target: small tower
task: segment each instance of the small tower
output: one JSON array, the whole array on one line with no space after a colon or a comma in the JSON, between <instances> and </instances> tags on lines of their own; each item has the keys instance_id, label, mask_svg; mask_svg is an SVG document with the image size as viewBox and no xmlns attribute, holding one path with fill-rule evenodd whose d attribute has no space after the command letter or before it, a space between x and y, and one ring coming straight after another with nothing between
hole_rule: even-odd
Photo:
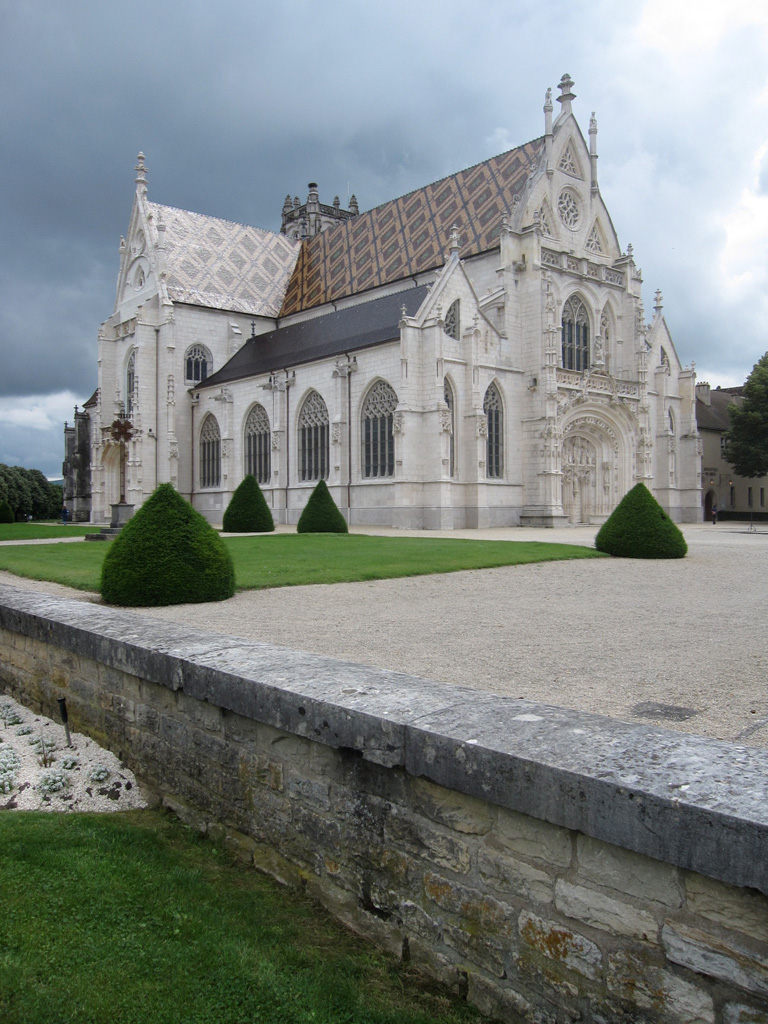
<instances>
[{"instance_id":1,"label":"small tower","mask_svg":"<svg viewBox=\"0 0 768 1024\"><path fill-rule=\"evenodd\" d=\"M341 207L339 197L335 197L332 206L320 202L317 182L310 182L308 186L309 192L305 203L301 204L297 196L291 205L290 196L286 197L282 210L281 232L290 238L299 240L314 236L346 219L356 216L359 212L355 196L351 196L348 211Z\"/></svg>"}]
</instances>

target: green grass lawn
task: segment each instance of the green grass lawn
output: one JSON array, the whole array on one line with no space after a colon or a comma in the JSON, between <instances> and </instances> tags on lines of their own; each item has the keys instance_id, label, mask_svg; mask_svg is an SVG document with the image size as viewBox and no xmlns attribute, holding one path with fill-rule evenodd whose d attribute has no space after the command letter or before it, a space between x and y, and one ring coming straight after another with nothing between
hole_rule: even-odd
<instances>
[{"instance_id":1,"label":"green grass lawn","mask_svg":"<svg viewBox=\"0 0 768 1024\"><path fill-rule=\"evenodd\" d=\"M574 545L519 541L499 541L329 534L280 534L274 535L224 538L233 558L238 590L307 584L349 582L448 572L563 559L605 557L591 548ZM110 541L96 543L35 545L0 547L0 568L23 577L53 581L79 589L98 591L102 562Z\"/></svg>"},{"instance_id":2,"label":"green grass lawn","mask_svg":"<svg viewBox=\"0 0 768 1024\"><path fill-rule=\"evenodd\" d=\"M90 533L99 533L99 527L65 525L52 521L50 522L24 522L8 524L0 524L0 541L16 541L46 539L74 536L78 537Z\"/></svg>"},{"instance_id":3,"label":"green grass lawn","mask_svg":"<svg viewBox=\"0 0 768 1024\"><path fill-rule=\"evenodd\" d=\"M478 1014L337 926L311 902L255 872L234 864L226 852L159 811L94 815L2 811L0 815L0 1020L5 1024L310 1024L454 1024L481 1020Z\"/></svg>"}]
</instances>

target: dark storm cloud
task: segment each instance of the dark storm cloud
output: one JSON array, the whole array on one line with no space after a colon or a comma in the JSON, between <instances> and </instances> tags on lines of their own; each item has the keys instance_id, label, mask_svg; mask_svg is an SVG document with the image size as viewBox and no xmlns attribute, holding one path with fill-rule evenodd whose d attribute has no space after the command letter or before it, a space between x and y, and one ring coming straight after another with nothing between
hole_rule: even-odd
<instances>
[{"instance_id":1,"label":"dark storm cloud","mask_svg":"<svg viewBox=\"0 0 768 1024\"><path fill-rule=\"evenodd\" d=\"M0 345L5 359L0 381L0 452L11 451L18 461L56 473L54 416L61 416L62 398L35 405L31 395L87 399L96 384L97 326L113 312L120 236L128 230L137 151L146 153L150 200L276 230L285 193L305 198L308 181L318 181L323 200L354 192L364 210L543 133L543 92L569 70L576 81L576 114L586 135L591 108L598 107L601 186L623 246L631 241L645 273L645 309L650 313L656 286L664 291L665 312L682 359L740 380L762 352L755 325L765 322L765 260L752 257L760 210L739 198L752 187L757 197L765 175L758 160L751 185L747 168L761 142L751 136L765 114L757 99L764 84L765 20L754 26L726 0L711 10L684 0L674 5L648 0L628 11L604 0L581 0L543 5L523 0L431 0L370 5L353 0L219 0L160 0L156 5L98 0L0 0L0 128L3 140L0 287ZM40 412L40 430L32 432L24 415L31 405ZM708 36L712 16L722 20Z\"/></svg>"}]
</instances>

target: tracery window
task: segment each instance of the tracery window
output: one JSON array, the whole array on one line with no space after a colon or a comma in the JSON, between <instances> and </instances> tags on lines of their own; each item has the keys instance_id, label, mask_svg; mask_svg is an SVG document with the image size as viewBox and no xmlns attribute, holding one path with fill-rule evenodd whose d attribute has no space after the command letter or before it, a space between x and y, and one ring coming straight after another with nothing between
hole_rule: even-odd
<instances>
[{"instance_id":1,"label":"tracery window","mask_svg":"<svg viewBox=\"0 0 768 1024\"><path fill-rule=\"evenodd\" d=\"M539 226L542 233L550 237L555 237L554 231L553 231L551 226L547 204L543 203L539 211Z\"/></svg>"},{"instance_id":2,"label":"tracery window","mask_svg":"<svg viewBox=\"0 0 768 1024\"><path fill-rule=\"evenodd\" d=\"M486 431L487 435L486 446L486 475L490 478L501 478L503 471L503 408L500 393L495 383L491 383L486 391L483 404L483 409L486 416Z\"/></svg>"},{"instance_id":3,"label":"tracery window","mask_svg":"<svg viewBox=\"0 0 768 1024\"><path fill-rule=\"evenodd\" d=\"M200 345L195 345L188 350L185 357L185 379L187 384L195 384L199 383L207 378L211 372L212 364L211 356L207 349Z\"/></svg>"},{"instance_id":4,"label":"tracery window","mask_svg":"<svg viewBox=\"0 0 768 1024\"><path fill-rule=\"evenodd\" d=\"M450 337L456 340L460 339L460 300L456 299L450 306L445 317L445 333Z\"/></svg>"},{"instance_id":5,"label":"tracery window","mask_svg":"<svg viewBox=\"0 0 768 1024\"><path fill-rule=\"evenodd\" d=\"M593 227L586 244L586 248L591 251L600 254L603 252L602 245L596 223Z\"/></svg>"},{"instance_id":6,"label":"tracery window","mask_svg":"<svg viewBox=\"0 0 768 1024\"><path fill-rule=\"evenodd\" d=\"M562 364L564 368L580 371L589 369L589 322L586 309L583 302L575 295L567 300L563 309L562 320Z\"/></svg>"},{"instance_id":7,"label":"tracery window","mask_svg":"<svg viewBox=\"0 0 768 1024\"><path fill-rule=\"evenodd\" d=\"M455 474L455 404L453 390L447 378L444 381L444 401L448 408L449 453L449 476L454 478Z\"/></svg>"},{"instance_id":8,"label":"tracery window","mask_svg":"<svg viewBox=\"0 0 768 1024\"><path fill-rule=\"evenodd\" d=\"M363 477L368 478L393 476L395 461L394 426L394 415L398 401L396 393L387 382L379 379L369 391L362 411L362 446Z\"/></svg>"},{"instance_id":9,"label":"tracery window","mask_svg":"<svg viewBox=\"0 0 768 1024\"><path fill-rule=\"evenodd\" d=\"M566 145L559 164L559 169L574 176L578 176L579 173L571 150L570 145Z\"/></svg>"},{"instance_id":10,"label":"tracery window","mask_svg":"<svg viewBox=\"0 0 768 1024\"><path fill-rule=\"evenodd\" d=\"M246 474L253 475L260 484L268 483L271 475L271 435L269 421L266 411L263 406L256 404L249 413L245 425L245 468Z\"/></svg>"},{"instance_id":11,"label":"tracery window","mask_svg":"<svg viewBox=\"0 0 768 1024\"><path fill-rule=\"evenodd\" d=\"M300 448L300 460L299 471L301 481L327 479L329 468L329 417L327 407L320 394L313 390L307 397L302 407L298 420Z\"/></svg>"},{"instance_id":12,"label":"tracery window","mask_svg":"<svg viewBox=\"0 0 768 1024\"><path fill-rule=\"evenodd\" d=\"M560 194L557 205L558 212L561 220L568 228L575 229L578 225L580 216L579 207L576 199L571 191L565 189Z\"/></svg>"},{"instance_id":13,"label":"tracery window","mask_svg":"<svg viewBox=\"0 0 768 1024\"><path fill-rule=\"evenodd\" d=\"M200 481L203 488L220 486L221 478L221 438L219 426L215 417L209 413L203 424L200 436Z\"/></svg>"},{"instance_id":14,"label":"tracery window","mask_svg":"<svg viewBox=\"0 0 768 1024\"><path fill-rule=\"evenodd\" d=\"M136 351L134 350L131 354L128 361L126 370L125 414L128 419L132 418L134 411L134 394L136 383L135 365L136 363Z\"/></svg>"}]
</instances>

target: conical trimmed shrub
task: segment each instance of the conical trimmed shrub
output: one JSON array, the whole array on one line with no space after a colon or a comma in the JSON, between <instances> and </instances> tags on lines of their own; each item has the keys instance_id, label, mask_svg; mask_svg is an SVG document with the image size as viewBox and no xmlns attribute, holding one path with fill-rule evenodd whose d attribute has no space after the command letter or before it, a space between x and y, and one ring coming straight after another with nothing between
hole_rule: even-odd
<instances>
[{"instance_id":1,"label":"conical trimmed shrub","mask_svg":"<svg viewBox=\"0 0 768 1024\"><path fill-rule=\"evenodd\" d=\"M0 523L6 524L14 522L14 515L10 505L5 499L0 502Z\"/></svg>"},{"instance_id":2,"label":"conical trimmed shrub","mask_svg":"<svg viewBox=\"0 0 768 1024\"><path fill-rule=\"evenodd\" d=\"M261 532L270 532L274 530L274 522L270 509L255 477L249 473L235 491L223 517L222 527L224 532L242 533Z\"/></svg>"},{"instance_id":3,"label":"conical trimmed shrub","mask_svg":"<svg viewBox=\"0 0 768 1024\"><path fill-rule=\"evenodd\" d=\"M687 544L680 530L664 511L644 484L638 483L622 500L597 534L594 546L599 550L618 557L641 558L683 558L687 552Z\"/></svg>"},{"instance_id":4,"label":"conical trimmed shrub","mask_svg":"<svg viewBox=\"0 0 768 1024\"><path fill-rule=\"evenodd\" d=\"M318 483L310 496L297 524L297 533L348 533L348 526L332 497L324 480L321 479Z\"/></svg>"},{"instance_id":5,"label":"conical trimmed shrub","mask_svg":"<svg viewBox=\"0 0 768 1024\"><path fill-rule=\"evenodd\" d=\"M227 547L214 529L170 484L161 484L128 522L112 543L102 564L101 593L105 601L115 605L148 607L223 600L234 595L235 587L233 563Z\"/></svg>"}]
</instances>

